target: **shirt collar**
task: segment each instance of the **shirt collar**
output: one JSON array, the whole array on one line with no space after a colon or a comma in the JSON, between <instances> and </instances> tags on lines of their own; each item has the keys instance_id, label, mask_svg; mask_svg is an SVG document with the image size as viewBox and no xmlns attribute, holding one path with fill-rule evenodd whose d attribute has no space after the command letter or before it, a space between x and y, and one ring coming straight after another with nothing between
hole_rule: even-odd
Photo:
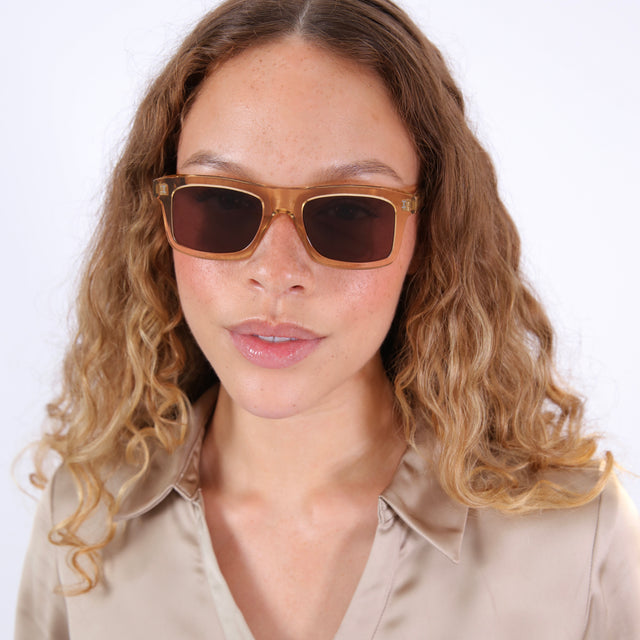
<instances>
[{"instance_id":1,"label":"shirt collar","mask_svg":"<svg viewBox=\"0 0 640 640\"><path fill-rule=\"evenodd\" d=\"M172 453L160 448L155 449L151 456L149 467L142 479L135 483L133 490L125 496L114 520L119 521L131 519L143 514L159 504L173 489L186 499L193 500L196 496L199 485L199 465L201 449L206 428L211 418L217 397L217 386L206 391L190 409L187 435L184 442ZM115 492L122 486L127 477L131 477L132 473L123 469L111 483Z\"/></svg>"},{"instance_id":2,"label":"shirt collar","mask_svg":"<svg viewBox=\"0 0 640 640\"><path fill-rule=\"evenodd\" d=\"M460 558L462 542L468 514L468 507L452 499L441 487L427 462L427 455L420 452L420 447L416 449L409 447L402 458L391 482L381 495L381 499L392 508L396 515L406 523L413 530L432 544L456 564Z\"/></svg>"},{"instance_id":3,"label":"shirt collar","mask_svg":"<svg viewBox=\"0 0 640 640\"><path fill-rule=\"evenodd\" d=\"M408 448L400 462L391 482L381 495L381 500L389 506L399 518L453 561L458 563L467 518L468 508L449 497L440 486L426 461L426 456L419 453L419 449ZM133 491L124 498L115 520L120 521L128 520L144 514L163 501L173 489L186 499L192 500L196 497L199 486L199 466L201 449L206 428L211 418L217 397L217 387L212 387L200 397L190 410L189 427L185 441L172 454L159 448L153 452L148 470L144 477L136 483ZM119 474L117 479L108 483L115 494L128 475L126 471Z\"/></svg>"}]
</instances>

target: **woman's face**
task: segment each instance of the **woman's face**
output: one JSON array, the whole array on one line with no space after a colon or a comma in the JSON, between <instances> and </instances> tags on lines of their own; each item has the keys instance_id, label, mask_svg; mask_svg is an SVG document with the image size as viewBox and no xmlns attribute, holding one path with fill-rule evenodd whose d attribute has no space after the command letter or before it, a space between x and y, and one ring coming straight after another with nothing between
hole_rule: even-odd
<instances>
[{"instance_id":1,"label":"woman's face","mask_svg":"<svg viewBox=\"0 0 640 640\"><path fill-rule=\"evenodd\" d=\"M331 408L381 377L379 348L390 326L415 245L416 216L411 216L406 226L399 255L391 265L375 269L351 270L318 264L308 255L289 217L277 215L252 257L240 260L206 260L174 252L175 268L181 304L193 335L232 399L243 409L262 417L279 418ZM177 164L178 173L207 174L243 179L272 186L308 186L322 184L363 184L405 189L417 183L418 161L413 145L380 80L365 69L335 57L313 45L292 37L248 50L222 65L205 81L184 122L179 141Z\"/></svg>"}]
</instances>

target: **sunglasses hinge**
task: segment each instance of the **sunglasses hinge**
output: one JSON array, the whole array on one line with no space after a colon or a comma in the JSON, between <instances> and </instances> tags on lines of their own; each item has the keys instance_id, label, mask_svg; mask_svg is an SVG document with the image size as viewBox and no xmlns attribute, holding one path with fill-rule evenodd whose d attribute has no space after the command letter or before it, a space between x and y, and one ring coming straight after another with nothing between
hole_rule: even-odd
<instances>
[{"instance_id":1,"label":"sunglasses hinge","mask_svg":"<svg viewBox=\"0 0 640 640\"><path fill-rule=\"evenodd\" d=\"M417 209L417 197L415 196L408 199L402 199L402 209L409 212L414 213Z\"/></svg>"}]
</instances>

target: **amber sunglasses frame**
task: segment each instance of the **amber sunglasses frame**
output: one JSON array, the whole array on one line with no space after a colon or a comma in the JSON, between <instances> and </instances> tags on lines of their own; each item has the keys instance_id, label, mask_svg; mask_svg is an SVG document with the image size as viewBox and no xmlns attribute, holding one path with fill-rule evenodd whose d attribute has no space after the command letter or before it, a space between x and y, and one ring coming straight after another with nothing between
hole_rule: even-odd
<instances>
[{"instance_id":1,"label":"amber sunglasses frame","mask_svg":"<svg viewBox=\"0 0 640 640\"><path fill-rule=\"evenodd\" d=\"M247 258L253 254L273 220L280 214L287 215L292 219L297 233L309 255L318 263L329 266L352 269L361 269L381 267L390 264L398 255L406 222L418 209L418 198L414 187L407 191L384 187L364 185L325 185L302 187L271 187L242 180L208 175L176 174L153 179L154 192L162 206L165 229L170 245L178 251L197 258L232 260ZM386 201L393 206L395 212L393 244L389 255L382 259L370 262L354 262L342 261L326 257L315 249L307 236L302 215L304 203L325 196L367 196ZM176 241L173 229L173 195L180 189L188 186L212 186L226 188L248 194L257 198L262 202L262 218L255 236L248 246L238 252L222 253L211 253L185 247Z\"/></svg>"}]
</instances>

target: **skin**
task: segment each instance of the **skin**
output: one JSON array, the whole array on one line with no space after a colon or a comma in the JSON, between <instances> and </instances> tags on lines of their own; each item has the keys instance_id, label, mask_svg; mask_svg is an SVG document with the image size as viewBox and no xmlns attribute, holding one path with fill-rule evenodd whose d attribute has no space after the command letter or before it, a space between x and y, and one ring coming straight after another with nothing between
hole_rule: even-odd
<instances>
[{"instance_id":1,"label":"skin","mask_svg":"<svg viewBox=\"0 0 640 640\"><path fill-rule=\"evenodd\" d=\"M229 587L256 638L333 638L363 571L376 528L377 498L391 478L406 445L394 430L392 392L378 352L391 323L415 246L416 220L408 220L398 258L390 265L378 269L348 270L318 264L308 255L288 217L277 216L252 257L238 261L202 260L175 251L174 260L181 303L192 333L221 380L220 396L202 451L201 476L204 505L214 550ZM379 78L294 36L247 51L225 63L205 81L183 125L178 148L178 172L219 175L277 186L352 183L407 189L417 182L418 160L413 145ZM285 368L267 369L247 360L234 345L229 329L251 319L276 327L287 322L319 337L316 348L301 361Z\"/></svg>"}]
</instances>

